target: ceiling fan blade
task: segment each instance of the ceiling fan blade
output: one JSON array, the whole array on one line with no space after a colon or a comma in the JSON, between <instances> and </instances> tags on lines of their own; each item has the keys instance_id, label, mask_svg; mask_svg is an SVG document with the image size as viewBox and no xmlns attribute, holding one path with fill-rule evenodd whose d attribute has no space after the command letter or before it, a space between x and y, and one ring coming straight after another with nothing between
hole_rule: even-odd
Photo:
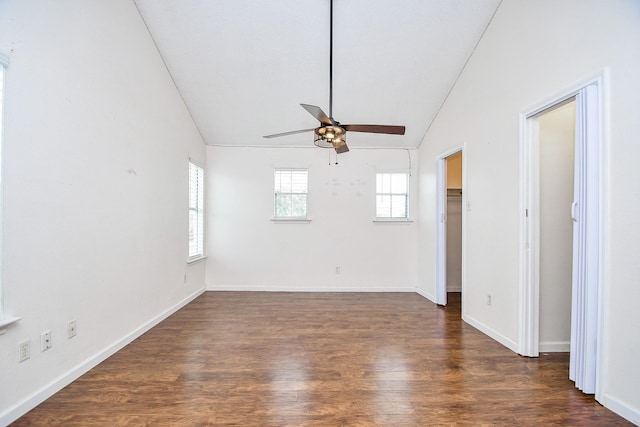
<instances>
[{"instance_id":1,"label":"ceiling fan blade","mask_svg":"<svg viewBox=\"0 0 640 427\"><path fill-rule=\"evenodd\" d=\"M321 108L313 105L305 104L299 104L320 122L326 125L331 125L335 124L324 112Z\"/></svg>"},{"instance_id":2,"label":"ceiling fan blade","mask_svg":"<svg viewBox=\"0 0 640 427\"><path fill-rule=\"evenodd\" d=\"M370 125L352 124L347 125L340 125L348 131L358 132L375 133L384 134L405 135L405 126L383 125Z\"/></svg>"},{"instance_id":3,"label":"ceiling fan blade","mask_svg":"<svg viewBox=\"0 0 640 427\"><path fill-rule=\"evenodd\" d=\"M335 148L336 153L339 154L344 153L349 151L349 149L346 143L340 146Z\"/></svg>"},{"instance_id":4,"label":"ceiling fan blade","mask_svg":"<svg viewBox=\"0 0 640 427\"><path fill-rule=\"evenodd\" d=\"M298 130L275 134L267 135L263 136L263 138L272 138L297 134L308 132L314 130L314 127L310 129Z\"/></svg>"}]
</instances>

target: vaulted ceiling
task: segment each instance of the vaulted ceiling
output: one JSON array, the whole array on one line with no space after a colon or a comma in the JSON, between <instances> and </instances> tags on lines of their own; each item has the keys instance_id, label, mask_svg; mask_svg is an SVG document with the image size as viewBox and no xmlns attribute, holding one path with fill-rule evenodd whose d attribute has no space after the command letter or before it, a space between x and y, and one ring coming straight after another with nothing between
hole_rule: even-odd
<instances>
[{"instance_id":1,"label":"vaulted ceiling","mask_svg":"<svg viewBox=\"0 0 640 427\"><path fill-rule=\"evenodd\" d=\"M329 93L329 0L134 0L195 122L208 145L237 146L313 146L312 132L265 140L262 135L316 127L319 123L298 104L305 103L320 106L328 115ZM334 0L334 26L333 117L343 123L406 125L405 136L369 134L350 132L347 140L350 148L367 147L413 148L418 146L499 5L499 0Z\"/></svg>"}]
</instances>

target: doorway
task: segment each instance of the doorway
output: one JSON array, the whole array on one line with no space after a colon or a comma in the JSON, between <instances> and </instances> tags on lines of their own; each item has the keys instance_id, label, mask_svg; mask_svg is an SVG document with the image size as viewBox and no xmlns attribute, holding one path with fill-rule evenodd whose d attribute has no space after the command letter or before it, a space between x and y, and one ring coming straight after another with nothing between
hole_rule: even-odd
<instances>
[{"instance_id":1,"label":"doorway","mask_svg":"<svg viewBox=\"0 0 640 427\"><path fill-rule=\"evenodd\" d=\"M437 234L436 239L437 243L436 260L436 303L443 306L447 305L448 295L454 297L461 307L464 303L462 298L464 269L464 235L463 231L464 225L464 193L463 188L464 174L463 147L458 147L438 157L437 163Z\"/></svg>"},{"instance_id":2,"label":"doorway","mask_svg":"<svg viewBox=\"0 0 640 427\"><path fill-rule=\"evenodd\" d=\"M601 203L604 187L602 154L605 150L602 113L604 104L603 85L604 76L601 75L533 108L521 115L520 222L521 237L520 262L519 353L525 356L538 357L541 336L549 337L542 316L547 314L540 309L547 299L542 281L549 281L553 270L564 270L557 277L567 278L568 257L567 250L563 249L564 265L562 269L551 267L545 271L545 266L553 261L547 255L548 246L556 244L556 240L567 241L566 213L571 215L571 301L569 378L575 382L576 387L586 393L599 395L597 378L601 369L601 361L598 357L602 327L602 303L598 297L602 293L600 275L603 225ZM545 201L544 188L554 183L545 184L542 173L541 131L541 118L548 119L547 114L558 114L571 108L570 103L575 107L575 133L573 151L573 184L565 182L560 209L565 236L545 236L543 228L552 228L546 221L543 206L554 202ZM557 346L558 351L567 342L547 342L543 345ZM572 189L572 200L567 204L566 193Z\"/></svg>"},{"instance_id":3,"label":"doorway","mask_svg":"<svg viewBox=\"0 0 640 427\"><path fill-rule=\"evenodd\" d=\"M574 194L575 130L575 97L536 116L538 128L537 151L539 158L539 222L540 226L539 271L539 352L570 352L573 237L573 223L570 210Z\"/></svg>"}]
</instances>

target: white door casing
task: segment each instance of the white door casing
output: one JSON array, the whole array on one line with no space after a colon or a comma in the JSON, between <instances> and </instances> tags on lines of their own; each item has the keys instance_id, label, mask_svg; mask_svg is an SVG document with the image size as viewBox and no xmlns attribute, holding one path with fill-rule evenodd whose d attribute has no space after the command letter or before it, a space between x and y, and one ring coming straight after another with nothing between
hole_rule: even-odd
<instances>
[{"instance_id":1,"label":"white door casing","mask_svg":"<svg viewBox=\"0 0 640 427\"><path fill-rule=\"evenodd\" d=\"M572 287L572 317L570 378L576 382L576 387L587 393L596 393L596 400L600 394L597 378L602 364L599 357L602 340L603 304L598 297L604 286L601 279L603 228L602 204L604 184L604 174L602 169L604 148L603 116L605 71L597 76L538 105L521 114L520 127L520 288L519 311L519 353L525 356L537 357L539 342L539 190L538 125L536 116L572 98L576 98L576 125L574 199L571 209L574 220L574 253Z\"/></svg>"},{"instance_id":2,"label":"white door casing","mask_svg":"<svg viewBox=\"0 0 640 427\"><path fill-rule=\"evenodd\" d=\"M447 206L446 201L447 193L446 189L447 185L446 183L447 169L445 156L437 159L436 196L436 216L437 226L436 249L436 303L443 306L447 304L447 299L446 284L447 280L446 273L446 236L447 232L446 225L446 212Z\"/></svg>"}]
</instances>

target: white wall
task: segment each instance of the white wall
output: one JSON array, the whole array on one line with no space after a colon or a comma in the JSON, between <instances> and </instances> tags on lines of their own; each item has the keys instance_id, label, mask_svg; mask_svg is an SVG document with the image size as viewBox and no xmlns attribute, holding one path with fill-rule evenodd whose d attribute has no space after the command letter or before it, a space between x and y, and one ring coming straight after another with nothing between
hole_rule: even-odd
<instances>
[{"instance_id":1,"label":"white wall","mask_svg":"<svg viewBox=\"0 0 640 427\"><path fill-rule=\"evenodd\" d=\"M538 118L540 171L539 187L540 195L540 221L539 322L539 343L540 351L569 351L571 334L572 259L573 253L573 224L570 207L574 196L575 100L565 105L545 113Z\"/></svg>"},{"instance_id":2,"label":"white wall","mask_svg":"<svg viewBox=\"0 0 640 427\"><path fill-rule=\"evenodd\" d=\"M435 209L434 205L436 156L466 141L465 157L467 168L466 193L470 206L467 216L466 246L465 319L513 349L517 348L518 333L519 173L519 114L608 68L609 73L608 140L605 205L606 227L603 274L606 304L603 357L607 367L602 377L603 404L640 423L640 369L640 340L634 331L640 330L640 311L636 308L640 297L640 264L636 261L640 248L640 170L637 166L640 149L637 137L640 133L640 108L637 99L640 70L640 2L633 0L598 1L588 0L523 2L515 0L504 0L422 144L419 155L420 169L420 224L419 259L429 262L420 268L419 286L435 295ZM488 292L493 295L493 306L485 304Z\"/></svg>"},{"instance_id":3,"label":"white wall","mask_svg":"<svg viewBox=\"0 0 640 427\"><path fill-rule=\"evenodd\" d=\"M374 223L375 209L375 175L377 171L406 170L412 165L410 212L415 212L417 205L415 151L358 149L338 156L339 165L329 165L329 151L313 147L309 138L310 148L271 149L207 147L208 181L208 237L207 288L212 289L302 290L414 290L416 285L416 246L417 236L415 223ZM309 168L309 192L308 211L311 222L307 224L273 223L273 167ZM341 274L334 273L337 266L341 267Z\"/></svg>"},{"instance_id":4,"label":"white wall","mask_svg":"<svg viewBox=\"0 0 640 427\"><path fill-rule=\"evenodd\" d=\"M0 3L0 47L10 55L6 79L4 151L4 255L2 270L6 313L23 318L0 336L0 425L10 422L203 289L205 264L187 267L187 163L189 155L205 164L205 148L131 0L95 1L34 2L5 0ZM31 359L18 363L18 342L31 339ZM43 353L39 349L40 332L49 329L52 333L53 348ZM67 321L77 319L77 337L66 339Z\"/></svg>"},{"instance_id":5,"label":"white wall","mask_svg":"<svg viewBox=\"0 0 640 427\"><path fill-rule=\"evenodd\" d=\"M462 198L458 196L447 196L446 247L446 288L447 292L462 292L462 279L461 275L462 261Z\"/></svg>"}]
</instances>

